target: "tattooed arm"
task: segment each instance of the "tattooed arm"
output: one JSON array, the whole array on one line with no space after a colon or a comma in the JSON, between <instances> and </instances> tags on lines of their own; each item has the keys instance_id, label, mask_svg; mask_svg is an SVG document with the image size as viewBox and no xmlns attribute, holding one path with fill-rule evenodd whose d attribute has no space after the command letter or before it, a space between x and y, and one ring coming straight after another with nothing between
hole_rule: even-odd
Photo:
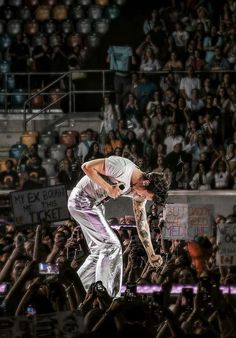
<instances>
[{"instance_id":1,"label":"tattooed arm","mask_svg":"<svg viewBox=\"0 0 236 338\"><path fill-rule=\"evenodd\" d=\"M147 254L149 262L152 266L156 266L161 264L162 263L162 259L160 255L156 255L152 244L151 239L150 231L148 221L147 223L146 208L145 210L146 201L139 201L133 200L133 207L136 223L138 235Z\"/></svg>"}]
</instances>

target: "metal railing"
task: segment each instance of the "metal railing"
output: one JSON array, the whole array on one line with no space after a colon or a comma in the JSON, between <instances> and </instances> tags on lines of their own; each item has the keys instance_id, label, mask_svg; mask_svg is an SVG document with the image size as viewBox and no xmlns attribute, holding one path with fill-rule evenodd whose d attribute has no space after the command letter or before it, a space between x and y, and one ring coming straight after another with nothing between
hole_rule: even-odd
<instances>
[{"instance_id":1,"label":"metal railing","mask_svg":"<svg viewBox=\"0 0 236 338\"><path fill-rule=\"evenodd\" d=\"M6 112L10 111L7 98L16 95L28 96L22 107L24 118L24 125L26 131L27 129L27 124L39 115L48 110L57 103L68 97L68 113L76 112L76 98L80 95L88 94L89 95L101 95L101 97L107 94L114 92L113 85L113 77L114 71L106 70L72 70L65 73L37 73L33 72L23 73L6 73L2 74L4 86L4 92L0 92L0 97L4 95L6 99L4 110ZM27 80L27 90L22 92L10 91L8 89L8 80L12 75L16 77L25 77ZM32 114L33 110L31 104L34 98L39 95L47 96L54 94L59 94L58 99L45 105ZM52 80L49 84L34 92L32 88L33 79L38 77L43 77L51 79L56 77L56 79ZM205 78L208 76L221 76L225 73L235 74L236 71L230 70L225 71L202 71L196 72L197 76L201 78ZM146 73L150 76L158 83L163 75L170 73L166 70L150 73ZM48 90L58 84L59 84L60 89L62 80L64 83L64 88L58 93L48 92ZM173 74L178 74L183 76L187 71L173 71ZM86 86L83 90L83 79L85 79ZM102 100L98 108L99 110L102 103ZM91 89L91 85L96 87ZM90 104L95 100L90 100ZM138 74L142 72L134 72ZM94 76L98 73L98 77Z\"/></svg>"},{"instance_id":2,"label":"metal railing","mask_svg":"<svg viewBox=\"0 0 236 338\"><path fill-rule=\"evenodd\" d=\"M113 91L111 87L107 90L107 78L106 74L112 74L112 72L108 70L74 70L63 73L37 73L33 72L27 73L6 73L2 74L4 89L0 93L0 97L4 98L5 101L3 106L1 99L0 102L0 110L4 110L4 114L15 109L13 108L9 108L10 104L10 99L15 96L27 96L27 98L20 107L14 108L20 112L23 113L24 125L26 131L28 123L44 112L47 111L57 103L68 97L68 113L76 112L75 108L76 96L86 94L98 94L102 96ZM57 94L58 98L52 102L46 104L38 109L32 108L32 101L38 96L47 96ZM46 79L56 78L42 88L32 90L33 79L43 77ZM18 92L19 86L16 85L14 90L9 90L9 79L13 76L18 79L18 83L27 82L27 88L20 92ZM84 77L87 81L95 84L97 88L91 89L86 88L84 89L79 88ZM56 88L60 88L60 92L55 93L49 89ZM90 82L89 76L93 76L93 78ZM94 78L94 74L98 74L98 77ZM20 81L23 78L28 81Z\"/></svg>"}]
</instances>

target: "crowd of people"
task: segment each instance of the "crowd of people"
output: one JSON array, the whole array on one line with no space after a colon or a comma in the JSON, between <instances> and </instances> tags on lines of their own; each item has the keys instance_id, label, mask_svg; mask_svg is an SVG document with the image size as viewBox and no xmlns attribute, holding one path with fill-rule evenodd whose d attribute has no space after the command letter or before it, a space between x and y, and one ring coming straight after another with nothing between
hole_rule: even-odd
<instances>
[{"instance_id":1,"label":"crowd of people","mask_svg":"<svg viewBox=\"0 0 236 338\"><path fill-rule=\"evenodd\" d=\"M83 175L81 165L88 161L116 155L130 159L144 172L152 171L165 174L171 189L236 189L236 85L234 77L235 65L235 23L236 1L226 0L220 7L222 15L215 13L214 3L210 1L172 2L172 6L153 10L143 24L144 41L129 55L132 66L126 71L115 70L114 79L115 97L105 95L101 104L100 115L101 121L99 130L88 129L82 132L73 144L65 149L62 159L54 163L56 170L52 181L44 160L50 157L50 146L42 148L40 140L24 150L19 159L8 159L0 176L1 189L19 190L45 187L51 184L63 183L69 191ZM217 215L214 220L212 237L197 236L189 240L165 239L163 235L166 225L160 210L153 203L146 212L154 251L162 258L158 266L153 266L148 260L146 253L137 236L134 217L127 215L120 219L110 218L109 223L118 236L122 248L123 272L123 290L121 296L114 299L101 282L92 283L86 292L77 273L89 252L81 226L71 219L55 224L44 222L27 226L16 226L12 220L12 215L0 221L0 317L24 315L30 319L36 316L53 314L69 310L82 318L83 324L80 328L71 325L64 337L108 337L112 336L127 337L133 335L140 337L212 337L235 338L235 297L230 288L236 281L235 266L228 261L224 266L217 261L219 246L217 230L236 223L236 206L230 215ZM147 285L160 285L160 290L149 294L143 291ZM181 292L172 292L175 284L181 285ZM228 292L223 293L219 285L226 285ZM44 48L40 46L40 56Z\"/></svg>"},{"instance_id":2,"label":"crowd of people","mask_svg":"<svg viewBox=\"0 0 236 338\"><path fill-rule=\"evenodd\" d=\"M218 266L216 258L218 249L217 236L217 228L225 224L229 226L236 221L236 205L228 216L219 215L215 218L212 237L198 236L191 240L168 240L163 237L163 230L166 225L154 203L147 211L148 221L151 233L151 237L155 252L161 255L162 261L156 268L149 263L144 249L138 239L134 216L127 215L118 219L114 217L109 219L109 223L118 236L122 246L124 267L122 294L118 297L112 297L101 282L92 283L86 293L76 271L87 257L88 248L80 226L70 219L55 225L44 222L38 225L17 226L9 219L1 220L0 263L1 317L12 316L26 316L30 318L40 314L46 315L66 311L72 311L82 318L83 326L71 328L71 332L62 337L75 337L79 330L82 337L110 337L111 330L116 337L127 337L138 332L140 337L235 337L235 296L229 292L222 292L220 285L227 287L235 284L235 266ZM148 286L161 286L157 292L144 290ZM182 287L177 291L173 291L176 284Z\"/></svg>"},{"instance_id":3,"label":"crowd of people","mask_svg":"<svg viewBox=\"0 0 236 338\"><path fill-rule=\"evenodd\" d=\"M123 61L126 65L127 71L122 70L122 60L119 60L119 68L114 68L114 81L115 97L105 95L99 107L101 122L97 130L81 131L78 141L70 152L75 154L69 159L69 167L66 162L69 156L65 155L65 170L58 163L58 167L64 171L58 175L58 182L71 180L67 177L75 176L70 167L77 161L80 165L86 160L115 154L129 158L144 170L163 172L171 178L171 189L234 189L236 184L236 157L235 153L236 133L236 86L234 77L235 65L235 1L226 0L216 11L211 1L174 3L170 6L153 9L143 25L144 40L135 48L129 47L127 56ZM116 60L110 48L107 61L116 66ZM223 14L219 16L219 9Z\"/></svg>"}]
</instances>

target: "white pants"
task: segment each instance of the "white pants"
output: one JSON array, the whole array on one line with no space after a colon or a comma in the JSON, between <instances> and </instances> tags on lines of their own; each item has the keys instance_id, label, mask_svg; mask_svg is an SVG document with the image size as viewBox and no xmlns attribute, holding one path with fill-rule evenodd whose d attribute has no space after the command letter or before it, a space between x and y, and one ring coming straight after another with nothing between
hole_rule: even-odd
<instances>
[{"instance_id":1,"label":"white pants","mask_svg":"<svg viewBox=\"0 0 236 338\"><path fill-rule=\"evenodd\" d=\"M103 211L104 207L94 205L95 201L87 196L82 191L77 188L74 188L71 193L68 202L68 207L69 211L72 216L80 226L86 240L90 253L83 264L78 270L78 274L86 291L87 291L91 283L101 280L106 288L109 295L113 297L120 296L120 292L122 283L123 270L122 253L122 246L117 236L108 224L104 216Z\"/></svg>"}]
</instances>

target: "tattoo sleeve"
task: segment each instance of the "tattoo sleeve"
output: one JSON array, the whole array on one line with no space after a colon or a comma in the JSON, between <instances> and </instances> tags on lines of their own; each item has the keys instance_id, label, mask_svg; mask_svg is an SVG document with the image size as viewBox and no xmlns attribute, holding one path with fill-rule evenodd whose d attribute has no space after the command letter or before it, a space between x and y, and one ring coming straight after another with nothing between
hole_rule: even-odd
<instances>
[{"instance_id":1,"label":"tattoo sleeve","mask_svg":"<svg viewBox=\"0 0 236 338\"><path fill-rule=\"evenodd\" d=\"M146 205L146 201L141 202L133 200L133 207L135 218L137 229L138 235L147 254L149 258L150 257L155 254L151 240L149 225L147 221L145 205Z\"/></svg>"}]
</instances>

